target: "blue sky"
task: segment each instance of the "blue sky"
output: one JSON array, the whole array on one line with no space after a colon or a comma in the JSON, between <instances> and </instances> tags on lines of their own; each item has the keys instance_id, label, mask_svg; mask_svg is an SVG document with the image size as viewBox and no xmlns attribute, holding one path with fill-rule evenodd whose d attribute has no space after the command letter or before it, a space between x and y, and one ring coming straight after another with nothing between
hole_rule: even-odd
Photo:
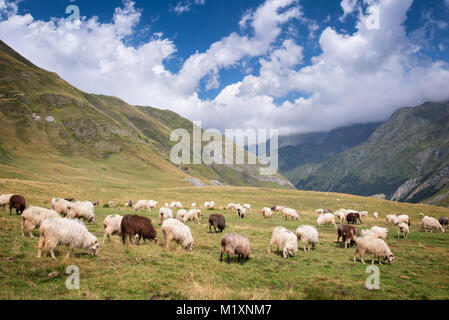
<instances>
[{"instance_id":1,"label":"blue sky","mask_svg":"<svg viewBox=\"0 0 449 320\"><path fill-rule=\"evenodd\" d=\"M326 130L353 123L384 120L398 108L432 99L449 99L449 92L443 83L448 79L449 45L449 0L443 0L239 0L124 1L60 0L0 0L0 38L33 62L59 74L73 84L88 92L116 95L130 103L171 109L193 120L200 120L208 126L222 130L230 127L253 128L258 126L278 128L284 133ZM70 28L63 23L68 5L77 5L83 18L78 26ZM381 27L376 30L367 29L361 24L369 15L367 7L379 8Z\"/></svg>"}]
</instances>

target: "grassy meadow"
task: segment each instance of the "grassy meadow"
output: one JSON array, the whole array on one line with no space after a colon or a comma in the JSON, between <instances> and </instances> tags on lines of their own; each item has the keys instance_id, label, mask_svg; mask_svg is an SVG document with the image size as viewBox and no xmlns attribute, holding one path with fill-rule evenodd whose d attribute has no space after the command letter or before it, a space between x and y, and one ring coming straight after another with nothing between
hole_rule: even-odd
<instances>
[{"instance_id":1,"label":"grassy meadow","mask_svg":"<svg viewBox=\"0 0 449 320\"><path fill-rule=\"evenodd\" d=\"M161 203L178 200L188 207L192 201L201 205L208 200L215 200L215 210L202 209L203 217L200 224L189 223L196 244L193 253L187 253L173 243L168 253L162 245L162 234L156 210L140 214L151 218L158 232L159 243L122 244L118 236L114 236L101 247L98 258L76 249L75 255L69 259L64 258L67 248L57 247L57 259L53 260L46 254L40 261L37 257L38 230L34 232L35 238L21 238L19 228L21 217L15 215L9 216L6 209L0 209L0 240L2 244L0 251L0 299L449 299L449 233L426 233L419 230L419 212L438 218L449 215L449 209L418 204L408 204L340 194L242 187L166 188L147 189L147 194L128 189L127 197L113 189L101 189L98 198L84 190L73 194L53 183L36 183L32 189L33 182L20 183L7 179L0 182L0 193L15 192L27 195L28 205L50 206L50 198L73 196L79 199L100 200L101 204L96 209L97 223L87 228L103 241L103 219L114 212L123 215L132 212L122 207L128 199L155 199ZM364 219L359 229L385 225L385 214L404 213L411 217L412 225L408 240L397 239L396 228L390 227L388 242L396 258L393 264L380 265L380 289L371 291L364 288L367 276L365 272L367 265L352 260L355 248L344 249L336 241L336 229L332 227L319 228L320 242L312 253L304 253L301 246L295 257L285 260L273 250L269 256L267 250L273 228L282 225L293 231L301 224L316 224L316 208L369 210L370 216ZM230 264L219 261L220 239L223 234L209 233L207 219L212 212L225 214L228 227L225 231L245 234L249 238L253 251L250 260L243 265L238 264L235 257ZM283 204L297 209L301 216L301 221L284 221L278 213L268 220L262 219L261 207ZM66 278L65 271L70 264L80 267L80 290L68 290L65 285ZM223 209L230 202L252 204L252 209L244 220L239 220L237 214ZM103 204L112 199L122 208L102 208ZM380 216L376 221L371 214L378 210Z\"/></svg>"}]
</instances>

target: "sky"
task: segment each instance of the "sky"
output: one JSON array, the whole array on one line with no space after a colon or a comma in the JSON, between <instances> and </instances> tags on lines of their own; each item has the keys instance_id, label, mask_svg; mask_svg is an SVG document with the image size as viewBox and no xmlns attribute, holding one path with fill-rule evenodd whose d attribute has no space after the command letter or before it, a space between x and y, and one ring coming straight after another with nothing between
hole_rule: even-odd
<instances>
[{"instance_id":1,"label":"sky","mask_svg":"<svg viewBox=\"0 0 449 320\"><path fill-rule=\"evenodd\" d=\"M349 124L385 121L398 108L418 105L426 101L449 100L449 0L183 0L94 0L0 0L0 39L38 66L57 73L67 81L86 92L117 96L129 103L172 110L193 121L201 121L203 128L228 129L278 129L280 134L326 131ZM79 9L80 17L73 15Z\"/></svg>"}]
</instances>

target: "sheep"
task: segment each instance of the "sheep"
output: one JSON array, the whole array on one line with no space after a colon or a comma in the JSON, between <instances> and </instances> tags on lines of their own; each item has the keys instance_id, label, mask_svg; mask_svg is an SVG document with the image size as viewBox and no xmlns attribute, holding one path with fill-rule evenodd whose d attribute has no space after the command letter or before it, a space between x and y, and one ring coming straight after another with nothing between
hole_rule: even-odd
<instances>
[{"instance_id":1,"label":"sheep","mask_svg":"<svg viewBox=\"0 0 449 320\"><path fill-rule=\"evenodd\" d=\"M89 232L84 224L78 220L58 217L60 218L48 218L43 221L39 229L40 233L40 237L38 245L38 251L37 258L41 259L42 249L44 248L48 248L53 259L56 259L54 252L55 247L58 245L68 246L69 248L66 258L69 258L74 248L85 249L90 249L93 256L98 256L99 244L97 239L93 234Z\"/></svg>"},{"instance_id":2,"label":"sheep","mask_svg":"<svg viewBox=\"0 0 449 320\"><path fill-rule=\"evenodd\" d=\"M147 210L152 210L149 207L149 200L138 200L133 209L134 211L138 211L142 209Z\"/></svg>"},{"instance_id":3,"label":"sheep","mask_svg":"<svg viewBox=\"0 0 449 320\"><path fill-rule=\"evenodd\" d=\"M236 206L237 213L239 217L239 218L243 219L244 218L246 213L246 209L239 205Z\"/></svg>"},{"instance_id":4,"label":"sheep","mask_svg":"<svg viewBox=\"0 0 449 320\"><path fill-rule=\"evenodd\" d=\"M275 228L273 232L269 247L268 248L268 254L272 253L271 252L271 247L276 244L278 251L281 249L283 253L283 258L287 258L290 256L294 256L294 254L298 249L297 236L292 232L281 226Z\"/></svg>"},{"instance_id":5,"label":"sheep","mask_svg":"<svg viewBox=\"0 0 449 320\"><path fill-rule=\"evenodd\" d=\"M68 211L67 216L67 218L71 218L73 219L75 218L84 219L90 223L94 223L96 222L96 218L94 212L93 205L91 202L85 201L83 202L70 203L67 207Z\"/></svg>"},{"instance_id":6,"label":"sheep","mask_svg":"<svg viewBox=\"0 0 449 320\"><path fill-rule=\"evenodd\" d=\"M168 219L163 223L162 228L163 235L165 242L165 246L168 251L169 249L170 243L173 239L180 244L184 249L190 252L194 249L194 240L189 227L184 224L178 220L174 219Z\"/></svg>"},{"instance_id":7,"label":"sheep","mask_svg":"<svg viewBox=\"0 0 449 320\"><path fill-rule=\"evenodd\" d=\"M209 218L209 232L211 232L211 228L213 225L215 232L216 234L217 232L217 227L220 233L226 228L226 225L225 218L223 215L219 214L211 214Z\"/></svg>"},{"instance_id":8,"label":"sheep","mask_svg":"<svg viewBox=\"0 0 449 320\"><path fill-rule=\"evenodd\" d=\"M187 222L190 221L196 220L199 225L202 216L201 211L198 209L192 209L187 212L187 218L188 216Z\"/></svg>"},{"instance_id":9,"label":"sheep","mask_svg":"<svg viewBox=\"0 0 449 320\"><path fill-rule=\"evenodd\" d=\"M9 212L11 216L11 214L13 207L16 211L16 215L21 215L25 209L26 207L26 201L24 197L20 195L13 195L10 197L9 204Z\"/></svg>"},{"instance_id":10,"label":"sheep","mask_svg":"<svg viewBox=\"0 0 449 320\"><path fill-rule=\"evenodd\" d=\"M321 214L317 219L317 223L318 227L320 227L326 225L332 225L336 226L335 217L332 213L324 213L326 214Z\"/></svg>"},{"instance_id":11,"label":"sheep","mask_svg":"<svg viewBox=\"0 0 449 320\"><path fill-rule=\"evenodd\" d=\"M265 206L262 210L262 214L265 219L272 218L272 210L270 208L266 207Z\"/></svg>"},{"instance_id":12,"label":"sheep","mask_svg":"<svg viewBox=\"0 0 449 320\"><path fill-rule=\"evenodd\" d=\"M22 237L25 237L24 230L26 230L29 236L33 238L32 230L37 227L38 229L42 223L45 219L52 218L56 218L60 217L58 213L53 210L51 210L39 207L30 206L22 213L22 217L21 232Z\"/></svg>"},{"instance_id":13,"label":"sheep","mask_svg":"<svg viewBox=\"0 0 449 320\"><path fill-rule=\"evenodd\" d=\"M356 224L358 219L360 222L361 225L362 223L362 221L359 213L355 212L350 212L346 215L346 219L348 223Z\"/></svg>"},{"instance_id":14,"label":"sheep","mask_svg":"<svg viewBox=\"0 0 449 320\"><path fill-rule=\"evenodd\" d=\"M433 230L438 231L445 232L445 230L439 222L439 221L432 217L425 216L422 220L422 227L427 233L427 231L429 228L432 233Z\"/></svg>"},{"instance_id":15,"label":"sheep","mask_svg":"<svg viewBox=\"0 0 449 320\"><path fill-rule=\"evenodd\" d=\"M166 207L161 207L159 211L159 216L160 224L161 224L166 220L170 218L173 218L173 213L171 209Z\"/></svg>"},{"instance_id":16,"label":"sheep","mask_svg":"<svg viewBox=\"0 0 449 320\"><path fill-rule=\"evenodd\" d=\"M152 223L151 219L137 215L133 215L129 214L124 216L121 221L120 227L121 231L121 235L123 244L127 243L126 242L126 238L128 235L130 242L134 241L131 239L135 238L137 242L135 243L138 245L141 238L150 240L151 241L157 242L157 233Z\"/></svg>"},{"instance_id":17,"label":"sheep","mask_svg":"<svg viewBox=\"0 0 449 320\"><path fill-rule=\"evenodd\" d=\"M363 237L367 237L378 238L378 234L374 232L373 231L368 229L365 229L361 231L361 236Z\"/></svg>"},{"instance_id":18,"label":"sheep","mask_svg":"<svg viewBox=\"0 0 449 320\"><path fill-rule=\"evenodd\" d=\"M251 205L246 203L244 205L243 203L243 208L244 208L249 211L250 209L251 211Z\"/></svg>"},{"instance_id":19,"label":"sheep","mask_svg":"<svg viewBox=\"0 0 449 320\"><path fill-rule=\"evenodd\" d=\"M354 255L354 262L358 261L356 260L357 256L360 255L362 263L365 264L363 257L366 254L373 254L372 264L374 264L375 259L378 258L379 264L382 264L381 260L388 260L389 265L394 261L394 256L387 244L382 239L378 239L370 237L362 237L357 239L356 240L356 249Z\"/></svg>"},{"instance_id":20,"label":"sheep","mask_svg":"<svg viewBox=\"0 0 449 320\"><path fill-rule=\"evenodd\" d=\"M0 207L4 208L9 204L10 200L10 198L14 195L12 194L2 194L4 195L0 195Z\"/></svg>"},{"instance_id":21,"label":"sheep","mask_svg":"<svg viewBox=\"0 0 449 320\"><path fill-rule=\"evenodd\" d=\"M369 213L367 212L369 211L362 211L360 212L359 213L360 217L367 217Z\"/></svg>"},{"instance_id":22,"label":"sheep","mask_svg":"<svg viewBox=\"0 0 449 320\"><path fill-rule=\"evenodd\" d=\"M394 225L396 226L403 222L403 223L407 223L409 227L410 225L410 219L408 215L404 215L405 214L401 215L397 215L394 221Z\"/></svg>"},{"instance_id":23,"label":"sheep","mask_svg":"<svg viewBox=\"0 0 449 320\"><path fill-rule=\"evenodd\" d=\"M51 200L52 208L53 210L62 215L65 216L67 215L69 211L68 206L72 203L64 199L54 198Z\"/></svg>"},{"instance_id":24,"label":"sheep","mask_svg":"<svg viewBox=\"0 0 449 320\"><path fill-rule=\"evenodd\" d=\"M401 232L403 234L403 239L407 239L407 236L409 232L410 232L409 227L407 224L402 222L398 226L398 240L400 237Z\"/></svg>"},{"instance_id":25,"label":"sheep","mask_svg":"<svg viewBox=\"0 0 449 320\"><path fill-rule=\"evenodd\" d=\"M176 219L184 223L186 223L188 220L188 215L186 210L184 209L180 209L182 210L178 210L176 217Z\"/></svg>"},{"instance_id":26,"label":"sheep","mask_svg":"<svg viewBox=\"0 0 449 320\"><path fill-rule=\"evenodd\" d=\"M236 208L236 204L233 203L229 203L226 208L226 210L235 210Z\"/></svg>"},{"instance_id":27,"label":"sheep","mask_svg":"<svg viewBox=\"0 0 449 320\"><path fill-rule=\"evenodd\" d=\"M215 204L215 202L213 201L207 201L204 203L204 207L207 209L213 209L213 208Z\"/></svg>"},{"instance_id":28,"label":"sheep","mask_svg":"<svg viewBox=\"0 0 449 320\"><path fill-rule=\"evenodd\" d=\"M100 202L97 200L93 202L94 207L95 206L99 206Z\"/></svg>"},{"instance_id":29,"label":"sheep","mask_svg":"<svg viewBox=\"0 0 449 320\"><path fill-rule=\"evenodd\" d=\"M442 218L438 218L440 219L438 220L441 225L444 226L449 225L449 218L447 217L440 217Z\"/></svg>"},{"instance_id":30,"label":"sheep","mask_svg":"<svg viewBox=\"0 0 449 320\"><path fill-rule=\"evenodd\" d=\"M387 215L386 218L386 225L394 225L395 219L396 221L396 216L394 215Z\"/></svg>"},{"instance_id":31,"label":"sheep","mask_svg":"<svg viewBox=\"0 0 449 320\"><path fill-rule=\"evenodd\" d=\"M374 218L377 219L379 215L378 212L374 212L373 215Z\"/></svg>"},{"instance_id":32,"label":"sheep","mask_svg":"<svg viewBox=\"0 0 449 320\"><path fill-rule=\"evenodd\" d=\"M346 217L345 213L339 210L335 212L334 215L336 217L339 219L339 223L341 224L345 218Z\"/></svg>"},{"instance_id":33,"label":"sheep","mask_svg":"<svg viewBox=\"0 0 449 320\"><path fill-rule=\"evenodd\" d=\"M331 213L333 212L329 209L324 209L320 208L316 210L315 209L315 213L320 214Z\"/></svg>"},{"instance_id":34,"label":"sheep","mask_svg":"<svg viewBox=\"0 0 449 320\"><path fill-rule=\"evenodd\" d=\"M311 250L315 248L315 244L319 243L318 237L318 233L317 229L312 226L308 225L304 225L300 226L296 229L296 233L297 239L302 241L303 245L304 252L310 252ZM308 250L306 251L306 243L308 246Z\"/></svg>"},{"instance_id":35,"label":"sheep","mask_svg":"<svg viewBox=\"0 0 449 320\"><path fill-rule=\"evenodd\" d=\"M287 219L290 218L290 220L294 220L292 219L298 220L300 219L298 214L296 210L291 208L284 208L282 211L282 215L285 220L289 220Z\"/></svg>"},{"instance_id":36,"label":"sheep","mask_svg":"<svg viewBox=\"0 0 449 320\"><path fill-rule=\"evenodd\" d=\"M111 214L113 215L109 215L104 219L103 223L104 227L104 231L103 244L105 243L106 236L110 241L110 236L116 234L120 236L121 236L121 222L123 218L124 217L116 214Z\"/></svg>"},{"instance_id":37,"label":"sheep","mask_svg":"<svg viewBox=\"0 0 449 320\"><path fill-rule=\"evenodd\" d=\"M422 217L426 216L424 214L424 213L423 214L422 212L418 214Z\"/></svg>"},{"instance_id":38,"label":"sheep","mask_svg":"<svg viewBox=\"0 0 449 320\"><path fill-rule=\"evenodd\" d=\"M274 206L270 209L274 212L277 212L282 214L283 209L288 207L284 206L276 205L278 206Z\"/></svg>"},{"instance_id":39,"label":"sheep","mask_svg":"<svg viewBox=\"0 0 449 320\"><path fill-rule=\"evenodd\" d=\"M130 200L124 204L125 207L129 207L132 208L133 206L133 202L134 201Z\"/></svg>"},{"instance_id":40,"label":"sheep","mask_svg":"<svg viewBox=\"0 0 449 320\"><path fill-rule=\"evenodd\" d=\"M230 233L223 236L221 240L220 261L224 260L223 259L223 254L227 254L227 262L230 263L230 257L237 255L238 259L243 266L244 260L248 260L250 255L252 251L250 245L250 243L247 237L240 234Z\"/></svg>"},{"instance_id":41,"label":"sheep","mask_svg":"<svg viewBox=\"0 0 449 320\"><path fill-rule=\"evenodd\" d=\"M173 201L175 202L170 203L169 207L172 208L176 208L181 209L183 208L182 203L178 201Z\"/></svg>"},{"instance_id":42,"label":"sheep","mask_svg":"<svg viewBox=\"0 0 449 320\"><path fill-rule=\"evenodd\" d=\"M197 207L197 203L193 202L192 204L191 202L191 208L196 208Z\"/></svg>"},{"instance_id":43,"label":"sheep","mask_svg":"<svg viewBox=\"0 0 449 320\"><path fill-rule=\"evenodd\" d=\"M359 235L358 229L352 226L346 225L340 225L338 228L337 232L338 234L337 241L338 243L341 236L346 249L349 242L352 245Z\"/></svg>"},{"instance_id":44,"label":"sheep","mask_svg":"<svg viewBox=\"0 0 449 320\"><path fill-rule=\"evenodd\" d=\"M383 239L383 240L387 240L388 234L388 228L384 228L376 226L373 226L370 230L377 234L377 237Z\"/></svg>"}]
</instances>

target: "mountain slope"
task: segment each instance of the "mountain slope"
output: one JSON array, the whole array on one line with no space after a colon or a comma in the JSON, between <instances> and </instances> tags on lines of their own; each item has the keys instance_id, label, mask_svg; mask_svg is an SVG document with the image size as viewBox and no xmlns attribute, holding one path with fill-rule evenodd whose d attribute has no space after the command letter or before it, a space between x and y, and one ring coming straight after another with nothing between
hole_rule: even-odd
<instances>
[{"instance_id":1,"label":"mountain slope","mask_svg":"<svg viewBox=\"0 0 449 320\"><path fill-rule=\"evenodd\" d=\"M183 128L192 133L193 123L172 112L148 107L132 106L117 98L85 93L72 86L55 74L37 67L0 41L0 120L2 124L0 132L0 178L63 182L72 185L97 179L100 185L120 187L127 184L136 183L145 188L158 187L167 187L217 184L292 188L291 184L280 175L269 177L259 177L258 172L260 166L240 165L190 165L176 166L170 162L170 151L175 142L170 142L170 132L176 128Z\"/></svg>"},{"instance_id":2,"label":"mountain slope","mask_svg":"<svg viewBox=\"0 0 449 320\"><path fill-rule=\"evenodd\" d=\"M334 191L361 195L386 194L389 199L400 201L415 202L427 201L436 204L446 204L449 190L449 103L428 102L418 107L412 107L400 109L392 115L388 122L379 127L366 142L343 153L332 157L327 161L314 168L295 185L300 189L313 190Z\"/></svg>"}]
</instances>

